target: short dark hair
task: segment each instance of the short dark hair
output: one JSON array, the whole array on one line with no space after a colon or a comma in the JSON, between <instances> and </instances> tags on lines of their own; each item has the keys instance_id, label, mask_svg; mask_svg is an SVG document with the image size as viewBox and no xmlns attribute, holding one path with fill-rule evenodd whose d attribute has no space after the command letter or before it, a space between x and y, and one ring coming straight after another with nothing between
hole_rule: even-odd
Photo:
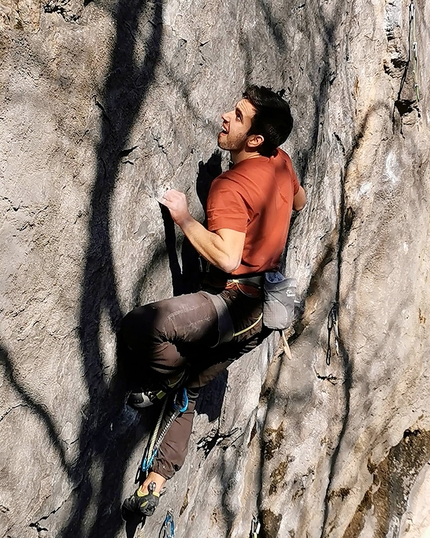
<instances>
[{"instance_id":1,"label":"short dark hair","mask_svg":"<svg viewBox=\"0 0 430 538\"><path fill-rule=\"evenodd\" d=\"M248 100L257 111L252 119L251 127L248 132L248 136L254 134L263 136L264 140L263 144L258 148L259 154L269 157L275 154L276 148L286 141L291 132L293 125L293 120L289 105L281 96L282 92L276 93L269 88L263 86L249 85L245 90L243 94L243 98Z\"/></svg>"}]
</instances>

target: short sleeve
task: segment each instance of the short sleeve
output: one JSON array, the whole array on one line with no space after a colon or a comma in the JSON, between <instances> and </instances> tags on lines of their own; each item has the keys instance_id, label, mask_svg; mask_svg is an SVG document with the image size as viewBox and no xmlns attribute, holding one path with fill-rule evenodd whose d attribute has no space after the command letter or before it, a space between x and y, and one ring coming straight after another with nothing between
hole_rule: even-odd
<instances>
[{"instance_id":1,"label":"short sleeve","mask_svg":"<svg viewBox=\"0 0 430 538\"><path fill-rule=\"evenodd\" d=\"M284 161L291 176L293 184L293 193L295 196L298 192L300 187L300 184L297 177L293 167L291 159L288 154L279 148L278 147L278 152L280 156Z\"/></svg>"},{"instance_id":2,"label":"short sleeve","mask_svg":"<svg viewBox=\"0 0 430 538\"><path fill-rule=\"evenodd\" d=\"M213 232L225 228L245 233L246 231L249 219L247 205L244 199L240 193L240 189L234 181L225 176L228 172L213 181L210 190L207 203L207 209L208 229Z\"/></svg>"},{"instance_id":3,"label":"short sleeve","mask_svg":"<svg viewBox=\"0 0 430 538\"><path fill-rule=\"evenodd\" d=\"M297 177L293 169L292 170L292 175L294 190L294 194L295 196L298 192L300 187L300 185L298 181Z\"/></svg>"}]
</instances>

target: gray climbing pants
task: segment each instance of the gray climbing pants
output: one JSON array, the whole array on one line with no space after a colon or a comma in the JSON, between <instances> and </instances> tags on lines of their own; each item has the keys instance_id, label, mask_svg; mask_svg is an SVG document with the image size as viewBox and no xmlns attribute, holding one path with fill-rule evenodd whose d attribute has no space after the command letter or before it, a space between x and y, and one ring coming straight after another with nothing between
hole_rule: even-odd
<instances>
[{"instance_id":1,"label":"gray climbing pants","mask_svg":"<svg viewBox=\"0 0 430 538\"><path fill-rule=\"evenodd\" d=\"M225 301L232 319L236 336L229 342L214 347L218 340L218 319L216 309L206 293L200 292L179 296L138 307L127 314L122 322L121 335L128 349L126 369L131 385L131 389L144 386L158 388L168 377L177 376L181 371L186 371L187 380L185 386L189 389L190 401L188 409L176 419L163 441L151 469L169 480L182 465L185 459L192 427L195 403L200 388L207 384L235 360L258 345L269 332L264 332L261 317L263 301L261 290L253 290L248 287L234 286L229 289L222 290L220 294Z\"/></svg>"}]
</instances>

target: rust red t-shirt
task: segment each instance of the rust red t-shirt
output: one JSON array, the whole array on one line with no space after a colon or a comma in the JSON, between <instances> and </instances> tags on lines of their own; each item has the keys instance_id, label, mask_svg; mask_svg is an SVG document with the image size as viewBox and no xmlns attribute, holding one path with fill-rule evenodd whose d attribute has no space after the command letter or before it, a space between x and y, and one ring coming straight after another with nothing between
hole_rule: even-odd
<instances>
[{"instance_id":1,"label":"rust red t-shirt","mask_svg":"<svg viewBox=\"0 0 430 538\"><path fill-rule=\"evenodd\" d=\"M214 180L210 189L207 205L208 229L213 232L225 228L246 233L241 265L232 274L241 275L278 269L282 252L287 238L292 210L294 195L299 191L299 184L289 156L278 148L276 156L270 158L262 156L240 162Z\"/></svg>"}]
</instances>

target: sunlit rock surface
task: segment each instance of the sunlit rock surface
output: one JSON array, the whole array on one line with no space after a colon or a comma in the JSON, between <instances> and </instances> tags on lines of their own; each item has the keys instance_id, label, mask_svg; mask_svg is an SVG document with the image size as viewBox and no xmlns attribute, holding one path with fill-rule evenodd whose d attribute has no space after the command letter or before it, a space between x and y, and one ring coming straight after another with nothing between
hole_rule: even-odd
<instances>
[{"instance_id":1,"label":"sunlit rock surface","mask_svg":"<svg viewBox=\"0 0 430 538\"><path fill-rule=\"evenodd\" d=\"M122 499L134 490L134 479L155 415L134 413L123 405L123 388L117 375L115 331L122 316L135 305L190 290L195 282L195 259L177 231L161 213L157 198L168 186L186 191L194 214L203 219L202 203L211 178L227 165L227 156L215 152L221 112L229 110L248 81L284 89L297 123L286 148L308 193L308 206L294 219L285 270L298 278L301 310L291 342L291 360L281 353L275 336L241 360L205 390L199 403L189 456L183 470L170 482L157 512L141 530L141 536L158 536L168 509L174 513L177 538L248 537L253 516L258 515L262 537L422 538L428 535L428 468L430 449L428 336L429 300L429 72L427 54L430 44L428 3L418 2L339 2L257 0L250 2L156 1L107 2L4 0L0 3L1 113L1 248L0 537L102 538L132 536L135 529L121 521L119 510Z\"/></svg>"}]
</instances>

